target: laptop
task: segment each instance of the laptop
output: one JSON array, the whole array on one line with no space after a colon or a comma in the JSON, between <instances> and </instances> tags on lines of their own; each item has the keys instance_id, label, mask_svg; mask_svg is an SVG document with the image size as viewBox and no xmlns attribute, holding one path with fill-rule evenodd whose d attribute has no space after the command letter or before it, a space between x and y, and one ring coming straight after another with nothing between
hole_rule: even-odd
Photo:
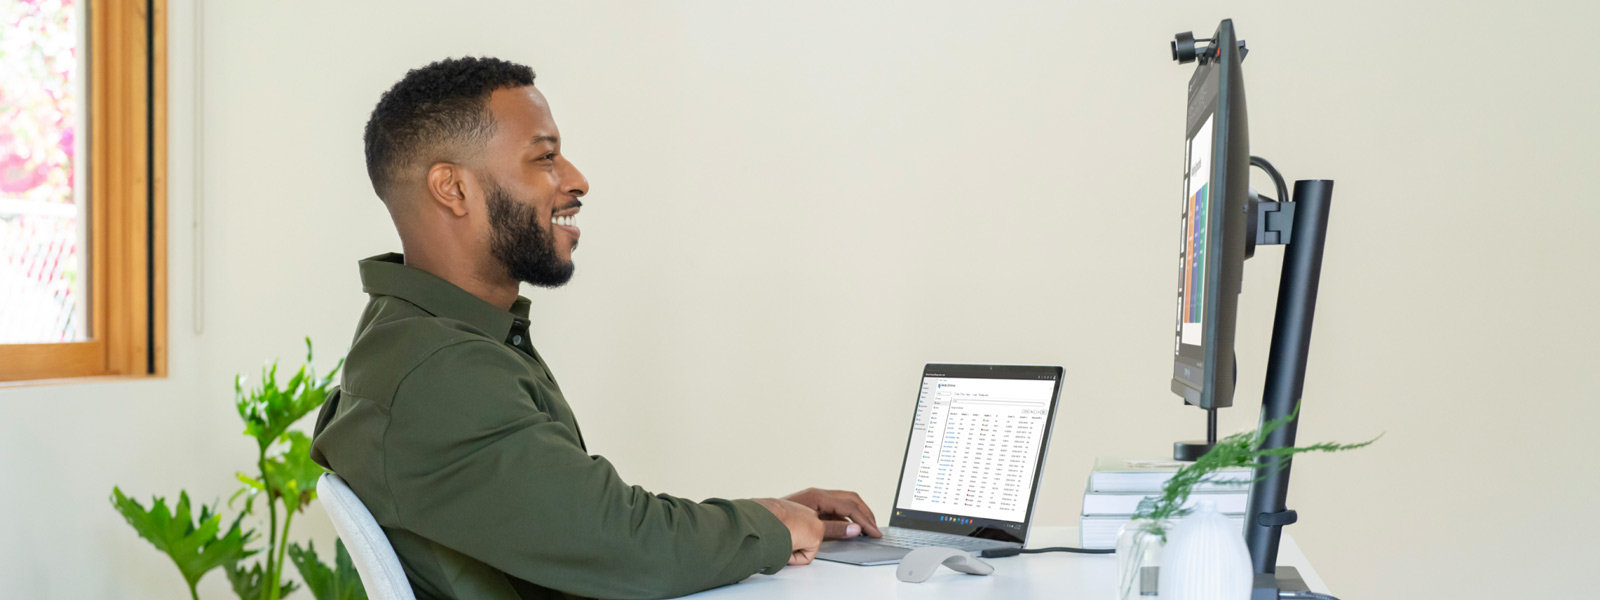
<instances>
[{"instance_id":1,"label":"laptop","mask_svg":"<svg viewBox=\"0 0 1600 600\"><path fill-rule=\"evenodd\" d=\"M1022 548L1026 543L1062 383L1062 367L1028 366L927 364L924 369L891 518L882 539L863 537L822 542L816 559L859 565L895 564L913 549L926 546L948 546L974 553L987 549Z\"/></svg>"}]
</instances>

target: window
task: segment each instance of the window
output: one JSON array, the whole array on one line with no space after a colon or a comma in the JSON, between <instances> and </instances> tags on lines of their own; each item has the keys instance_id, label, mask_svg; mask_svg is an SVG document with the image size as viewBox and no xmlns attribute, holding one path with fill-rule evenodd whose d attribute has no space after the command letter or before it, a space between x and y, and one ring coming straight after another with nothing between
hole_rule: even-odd
<instances>
[{"instance_id":1,"label":"window","mask_svg":"<svg viewBox=\"0 0 1600 600\"><path fill-rule=\"evenodd\" d=\"M0 39L0 382L102 375L160 375L165 373L165 0L0 0L0 21L6 28Z\"/></svg>"}]
</instances>

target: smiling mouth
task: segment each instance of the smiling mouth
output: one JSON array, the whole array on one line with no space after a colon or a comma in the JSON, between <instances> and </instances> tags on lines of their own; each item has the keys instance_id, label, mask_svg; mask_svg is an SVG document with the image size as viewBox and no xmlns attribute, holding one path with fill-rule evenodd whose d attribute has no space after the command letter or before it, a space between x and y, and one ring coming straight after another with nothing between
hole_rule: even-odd
<instances>
[{"instance_id":1,"label":"smiling mouth","mask_svg":"<svg viewBox=\"0 0 1600 600\"><path fill-rule=\"evenodd\" d=\"M576 218L580 205L575 205L552 215L551 221L556 228L564 232L572 239L575 247L577 240L581 236L581 231L576 224Z\"/></svg>"}]
</instances>

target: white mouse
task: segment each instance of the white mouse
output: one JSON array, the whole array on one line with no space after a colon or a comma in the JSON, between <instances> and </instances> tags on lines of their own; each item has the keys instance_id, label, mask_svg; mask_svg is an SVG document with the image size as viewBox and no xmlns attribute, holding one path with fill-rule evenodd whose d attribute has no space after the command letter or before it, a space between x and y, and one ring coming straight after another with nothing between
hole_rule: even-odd
<instances>
[{"instance_id":1,"label":"white mouse","mask_svg":"<svg viewBox=\"0 0 1600 600\"><path fill-rule=\"evenodd\" d=\"M928 580L942 564L956 571L974 575L990 575L994 570L992 565L964 551L949 547L923 547L912 551L902 559L897 569L897 578L902 581L918 583Z\"/></svg>"}]
</instances>

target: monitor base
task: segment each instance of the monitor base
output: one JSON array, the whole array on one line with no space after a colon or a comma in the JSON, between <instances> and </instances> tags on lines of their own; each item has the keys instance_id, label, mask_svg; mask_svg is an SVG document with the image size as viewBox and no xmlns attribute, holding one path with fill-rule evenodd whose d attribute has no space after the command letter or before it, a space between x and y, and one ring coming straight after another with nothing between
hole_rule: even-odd
<instances>
[{"instance_id":1,"label":"monitor base","mask_svg":"<svg viewBox=\"0 0 1600 600\"><path fill-rule=\"evenodd\" d=\"M1302 592L1309 591L1309 587L1294 567L1279 565L1273 574L1256 573L1251 600L1277 600L1279 592ZM1140 596L1154 597L1158 595L1159 566L1141 568Z\"/></svg>"},{"instance_id":2,"label":"monitor base","mask_svg":"<svg viewBox=\"0 0 1600 600\"><path fill-rule=\"evenodd\" d=\"M1173 459L1179 461L1194 462L1203 456L1213 448L1215 444L1197 440L1187 441L1175 442L1173 446Z\"/></svg>"},{"instance_id":3,"label":"monitor base","mask_svg":"<svg viewBox=\"0 0 1600 600\"><path fill-rule=\"evenodd\" d=\"M1280 592L1309 592L1309 587L1294 567L1278 566L1275 573L1271 574L1256 573L1251 600L1278 600Z\"/></svg>"},{"instance_id":4,"label":"monitor base","mask_svg":"<svg viewBox=\"0 0 1600 600\"><path fill-rule=\"evenodd\" d=\"M1174 443L1174 460L1188 462L1196 462L1217 444L1217 431L1218 407L1213 406L1206 409L1207 417L1207 433L1205 441L1183 441ZM1235 366L1234 378L1237 379L1237 370Z\"/></svg>"}]
</instances>

